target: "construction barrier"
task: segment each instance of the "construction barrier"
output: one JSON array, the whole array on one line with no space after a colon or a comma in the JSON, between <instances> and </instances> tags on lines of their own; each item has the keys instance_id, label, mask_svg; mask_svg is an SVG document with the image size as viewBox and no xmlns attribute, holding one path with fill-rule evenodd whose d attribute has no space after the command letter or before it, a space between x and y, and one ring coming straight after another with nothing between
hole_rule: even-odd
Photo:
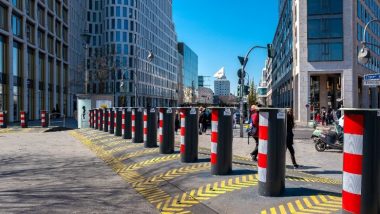
<instances>
[{"instance_id":1,"label":"construction barrier","mask_svg":"<svg viewBox=\"0 0 380 214\"><path fill-rule=\"evenodd\" d=\"M233 125L233 109L227 108L211 108L212 111L211 116L211 175L224 175L232 173L232 153L233 131L232 129Z\"/></svg>"},{"instance_id":2,"label":"construction barrier","mask_svg":"<svg viewBox=\"0 0 380 214\"><path fill-rule=\"evenodd\" d=\"M103 130L104 132L108 132L109 131L108 127L110 126L108 126L109 118L109 112L107 108L106 107L103 111Z\"/></svg>"},{"instance_id":3,"label":"construction barrier","mask_svg":"<svg viewBox=\"0 0 380 214\"><path fill-rule=\"evenodd\" d=\"M101 131L103 130L103 113L104 109L100 108L99 110L98 108L98 130Z\"/></svg>"},{"instance_id":4,"label":"construction barrier","mask_svg":"<svg viewBox=\"0 0 380 214\"><path fill-rule=\"evenodd\" d=\"M286 139L287 133L286 124L286 109L260 108L259 113L259 127L258 131L259 136L258 163L259 194L263 196L269 196L273 197L281 195L285 189L285 177L286 145Z\"/></svg>"},{"instance_id":5,"label":"construction barrier","mask_svg":"<svg viewBox=\"0 0 380 214\"><path fill-rule=\"evenodd\" d=\"M0 111L0 128L7 128L7 122L6 120L7 116L7 112L3 111Z\"/></svg>"},{"instance_id":6,"label":"construction barrier","mask_svg":"<svg viewBox=\"0 0 380 214\"><path fill-rule=\"evenodd\" d=\"M122 131L121 133L122 129L121 127L122 123L122 112L120 108L114 108L114 136L122 136Z\"/></svg>"},{"instance_id":7,"label":"construction barrier","mask_svg":"<svg viewBox=\"0 0 380 214\"><path fill-rule=\"evenodd\" d=\"M115 116L114 112L112 108L110 108L106 111L108 111L109 118L108 123L108 131L110 134L114 134L114 126Z\"/></svg>"},{"instance_id":8,"label":"construction barrier","mask_svg":"<svg viewBox=\"0 0 380 214\"><path fill-rule=\"evenodd\" d=\"M23 111L20 112L21 128L28 128L28 116L27 112Z\"/></svg>"},{"instance_id":9,"label":"construction barrier","mask_svg":"<svg viewBox=\"0 0 380 214\"><path fill-rule=\"evenodd\" d=\"M362 213L380 213L380 155L380 109L375 110L351 109L343 109L344 113L344 140L343 163L343 180L342 203L343 213L353 213L357 214Z\"/></svg>"},{"instance_id":10,"label":"construction barrier","mask_svg":"<svg viewBox=\"0 0 380 214\"><path fill-rule=\"evenodd\" d=\"M152 109L145 109L144 112L144 147L147 148L153 148L157 147L157 110L154 108L150 108Z\"/></svg>"},{"instance_id":11,"label":"construction barrier","mask_svg":"<svg viewBox=\"0 0 380 214\"><path fill-rule=\"evenodd\" d=\"M122 119L122 135L123 139L132 139L132 123L131 119L132 115L132 109L130 108L123 108Z\"/></svg>"},{"instance_id":12,"label":"construction barrier","mask_svg":"<svg viewBox=\"0 0 380 214\"><path fill-rule=\"evenodd\" d=\"M199 113L198 109L194 108L180 108L180 135L181 133L180 142L180 149L181 161L186 163L190 163L198 161L198 138L199 128L198 117Z\"/></svg>"},{"instance_id":13,"label":"construction barrier","mask_svg":"<svg viewBox=\"0 0 380 214\"><path fill-rule=\"evenodd\" d=\"M49 115L47 111L43 110L41 112L41 125L43 128L47 128L49 123Z\"/></svg>"},{"instance_id":14,"label":"construction barrier","mask_svg":"<svg viewBox=\"0 0 380 214\"><path fill-rule=\"evenodd\" d=\"M135 143L143 143L143 108L133 108L132 113L132 142Z\"/></svg>"}]
</instances>

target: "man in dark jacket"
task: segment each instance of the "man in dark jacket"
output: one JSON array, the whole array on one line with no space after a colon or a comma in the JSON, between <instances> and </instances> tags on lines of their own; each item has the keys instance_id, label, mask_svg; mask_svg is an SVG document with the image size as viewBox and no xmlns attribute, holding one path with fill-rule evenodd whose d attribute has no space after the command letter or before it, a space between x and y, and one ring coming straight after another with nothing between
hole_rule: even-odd
<instances>
[{"instance_id":1,"label":"man in dark jacket","mask_svg":"<svg viewBox=\"0 0 380 214\"><path fill-rule=\"evenodd\" d=\"M258 137L259 129L259 113L256 105L252 105L251 108L251 113L250 118L251 124L249 125L255 129L256 129L254 133L252 133L252 137L254 138L256 145L255 149L250 154L253 161L257 161L258 149L259 141Z\"/></svg>"},{"instance_id":2,"label":"man in dark jacket","mask_svg":"<svg viewBox=\"0 0 380 214\"><path fill-rule=\"evenodd\" d=\"M293 111L291 108L287 113L287 142L286 140L287 145L287 149L288 149L291 155L292 165L293 163L294 168L298 168L299 166L296 161L295 156L295 151L293 147L294 142L293 141L294 135L293 130L295 126Z\"/></svg>"}]
</instances>

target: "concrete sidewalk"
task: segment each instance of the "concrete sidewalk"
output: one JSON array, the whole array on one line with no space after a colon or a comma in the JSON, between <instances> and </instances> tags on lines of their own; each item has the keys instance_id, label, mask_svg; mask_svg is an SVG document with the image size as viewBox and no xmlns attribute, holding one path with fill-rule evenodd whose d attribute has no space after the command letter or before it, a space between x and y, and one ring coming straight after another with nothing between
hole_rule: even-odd
<instances>
[{"instance_id":1,"label":"concrete sidewalk","mask_svg":"<svg viewBox=\"0 0 380 214\"><path fill-rule=\"evenodd\" d=\"M0 134L0 179L0 213L157 213L156 209L132 189L110 168L92 152L65 132L56 132L54 133L36 133L8 134Z\"/></svg>"}]
</instances>

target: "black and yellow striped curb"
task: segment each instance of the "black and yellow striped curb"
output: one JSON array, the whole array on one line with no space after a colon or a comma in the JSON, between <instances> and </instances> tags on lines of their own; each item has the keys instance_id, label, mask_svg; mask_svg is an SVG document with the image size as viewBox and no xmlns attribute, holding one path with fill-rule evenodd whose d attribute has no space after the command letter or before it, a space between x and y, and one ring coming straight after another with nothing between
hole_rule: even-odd
<instances>
[{"instance_id":1,"label":"black and yellow striped curb","mask_svg":"<svg viewBox=\"0 0 380 214\"><path fill-rule=\"evenodd\" d=\"M47 128L41 128L35 127L37 128L0 128L0 134L9 134L26 133L42 133L47 130L49 129Z\"/></svg>"},{"instance_id":2,"label":"black and yellow striped curb","mask_svg":"<svg viewBox=\"0 0 380 214\"><path fill-rule=\"evenodd\" d=\"M212 198L217 197L226 193L258 185L257 175L245 175L239 177L231 178L227 180L220 181L205 185L187 192L175 195L175 196L160 202L155 207L163 213L179 213L184 212L191 207L201 203Z\"/></svg>"},{"instance_id":3,"label":"black and yellow striped curb","mask_svg":"<svg viewBox=\"0 0 380 214\"><path fill-rule=\"evenodd\" d=\"M311 196L296 200L294 202L290 202L282 204L276 207L272 207L272 208L261 211L261 214L278 214L276 213L282 214L299 213L299 214L303 213L314 214L312 213L319 214L325 214L336 213L341 210L342 205L342 201L341 197L339 197L328 195L314 195L316 196Z\"/></svg>"}]
</instances>

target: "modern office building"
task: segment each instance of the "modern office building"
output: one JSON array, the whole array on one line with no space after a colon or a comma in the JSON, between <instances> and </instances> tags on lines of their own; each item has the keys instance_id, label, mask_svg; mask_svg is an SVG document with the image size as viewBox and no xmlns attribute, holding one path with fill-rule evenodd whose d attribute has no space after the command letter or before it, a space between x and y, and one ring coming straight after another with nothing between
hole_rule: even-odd
<instances>
[{"instance_id":1,"label":"modern office building","mask_svg":"<svg viewBox=\"0 0 380 214\"><path fill-rule=\"evenodd\" d=\"M149 0L144 1L136 0L88 0L87 27L90 36L88 55L88 82L87 89L89 93L98 94L114 94L117 106L140 106L161 106L176 105L178 100L177 91L178 56L176 36L172 14L172 0L159 1ZM135 102L135 92L137 88L137 102Z\"/></svg>"},{"instance_id":2,"label":"modern office building","mask_svg":"<svg viewBox=\"0 0 380 214\"><path fill-rule=\"evenodd\" d=\"M180 56L182 63L181 62L182 67L179 68L182 78L179 82L183 83L181 88L179 88L179 92L183 92L183 99L179 102L186 103L192 103L196 102L196 92L198 88L198 57L196 53L189 47L188 47L185 43L182 42L178 43L178 52Z\"/></svg>"},{"instance_id":3,"label":"modern office building","mask_svg":"<svg viewBox=\"0 0 380 214\"><path fill-rule=\"evenodd\" d=\"M373 57L367 65L358 64L357 56L362 38L362 33L365 25L369 20L380 17L379 10L380 6L378 1L370 0L280 0L280 19L273 43L276 54L272 61L268 76L270 80L268 84L268 95L270 92L272 105L280 107L293 106L297 121L305 123L313 118L312 109L318 112L322 107L336 109L342 106L358 108L375 108L380 106L379 88L369 88L363 85L363 75L375 73L380 71L380 49L370 45ZM375 24L369 26L367 40L372 43L379 44L380 34L379 25ZM313 108L306 108L309 105Z\"/></svg>"},{"instance_id":4,"label":"modern office building","mask_svg":"<svg viewBox=\"0 0 380 214\"><path fill-rule=\"evenodd\" d=\"M69 43L68 33L69 25L69 9L67 0L0 0L0 110L7 111L8 115L8 121L12 122L20 120L20 110L27 111L30 119L39 119L41 110L45 110L52 111L54 108L64 114L70 116L69 81L68 47Z\"/></svg>"},{"instance_id":5,"label":"modern office building","mask_svg":"<svg viewBox=\"0 0 380 214\"><path fill-rule=\"evenodd\" d=\"M214 80L214 95L217 96L229 96L230 94L230 81L226 79L225 75L223 78L217 79Z\"/></svg>"}]
</instances>

